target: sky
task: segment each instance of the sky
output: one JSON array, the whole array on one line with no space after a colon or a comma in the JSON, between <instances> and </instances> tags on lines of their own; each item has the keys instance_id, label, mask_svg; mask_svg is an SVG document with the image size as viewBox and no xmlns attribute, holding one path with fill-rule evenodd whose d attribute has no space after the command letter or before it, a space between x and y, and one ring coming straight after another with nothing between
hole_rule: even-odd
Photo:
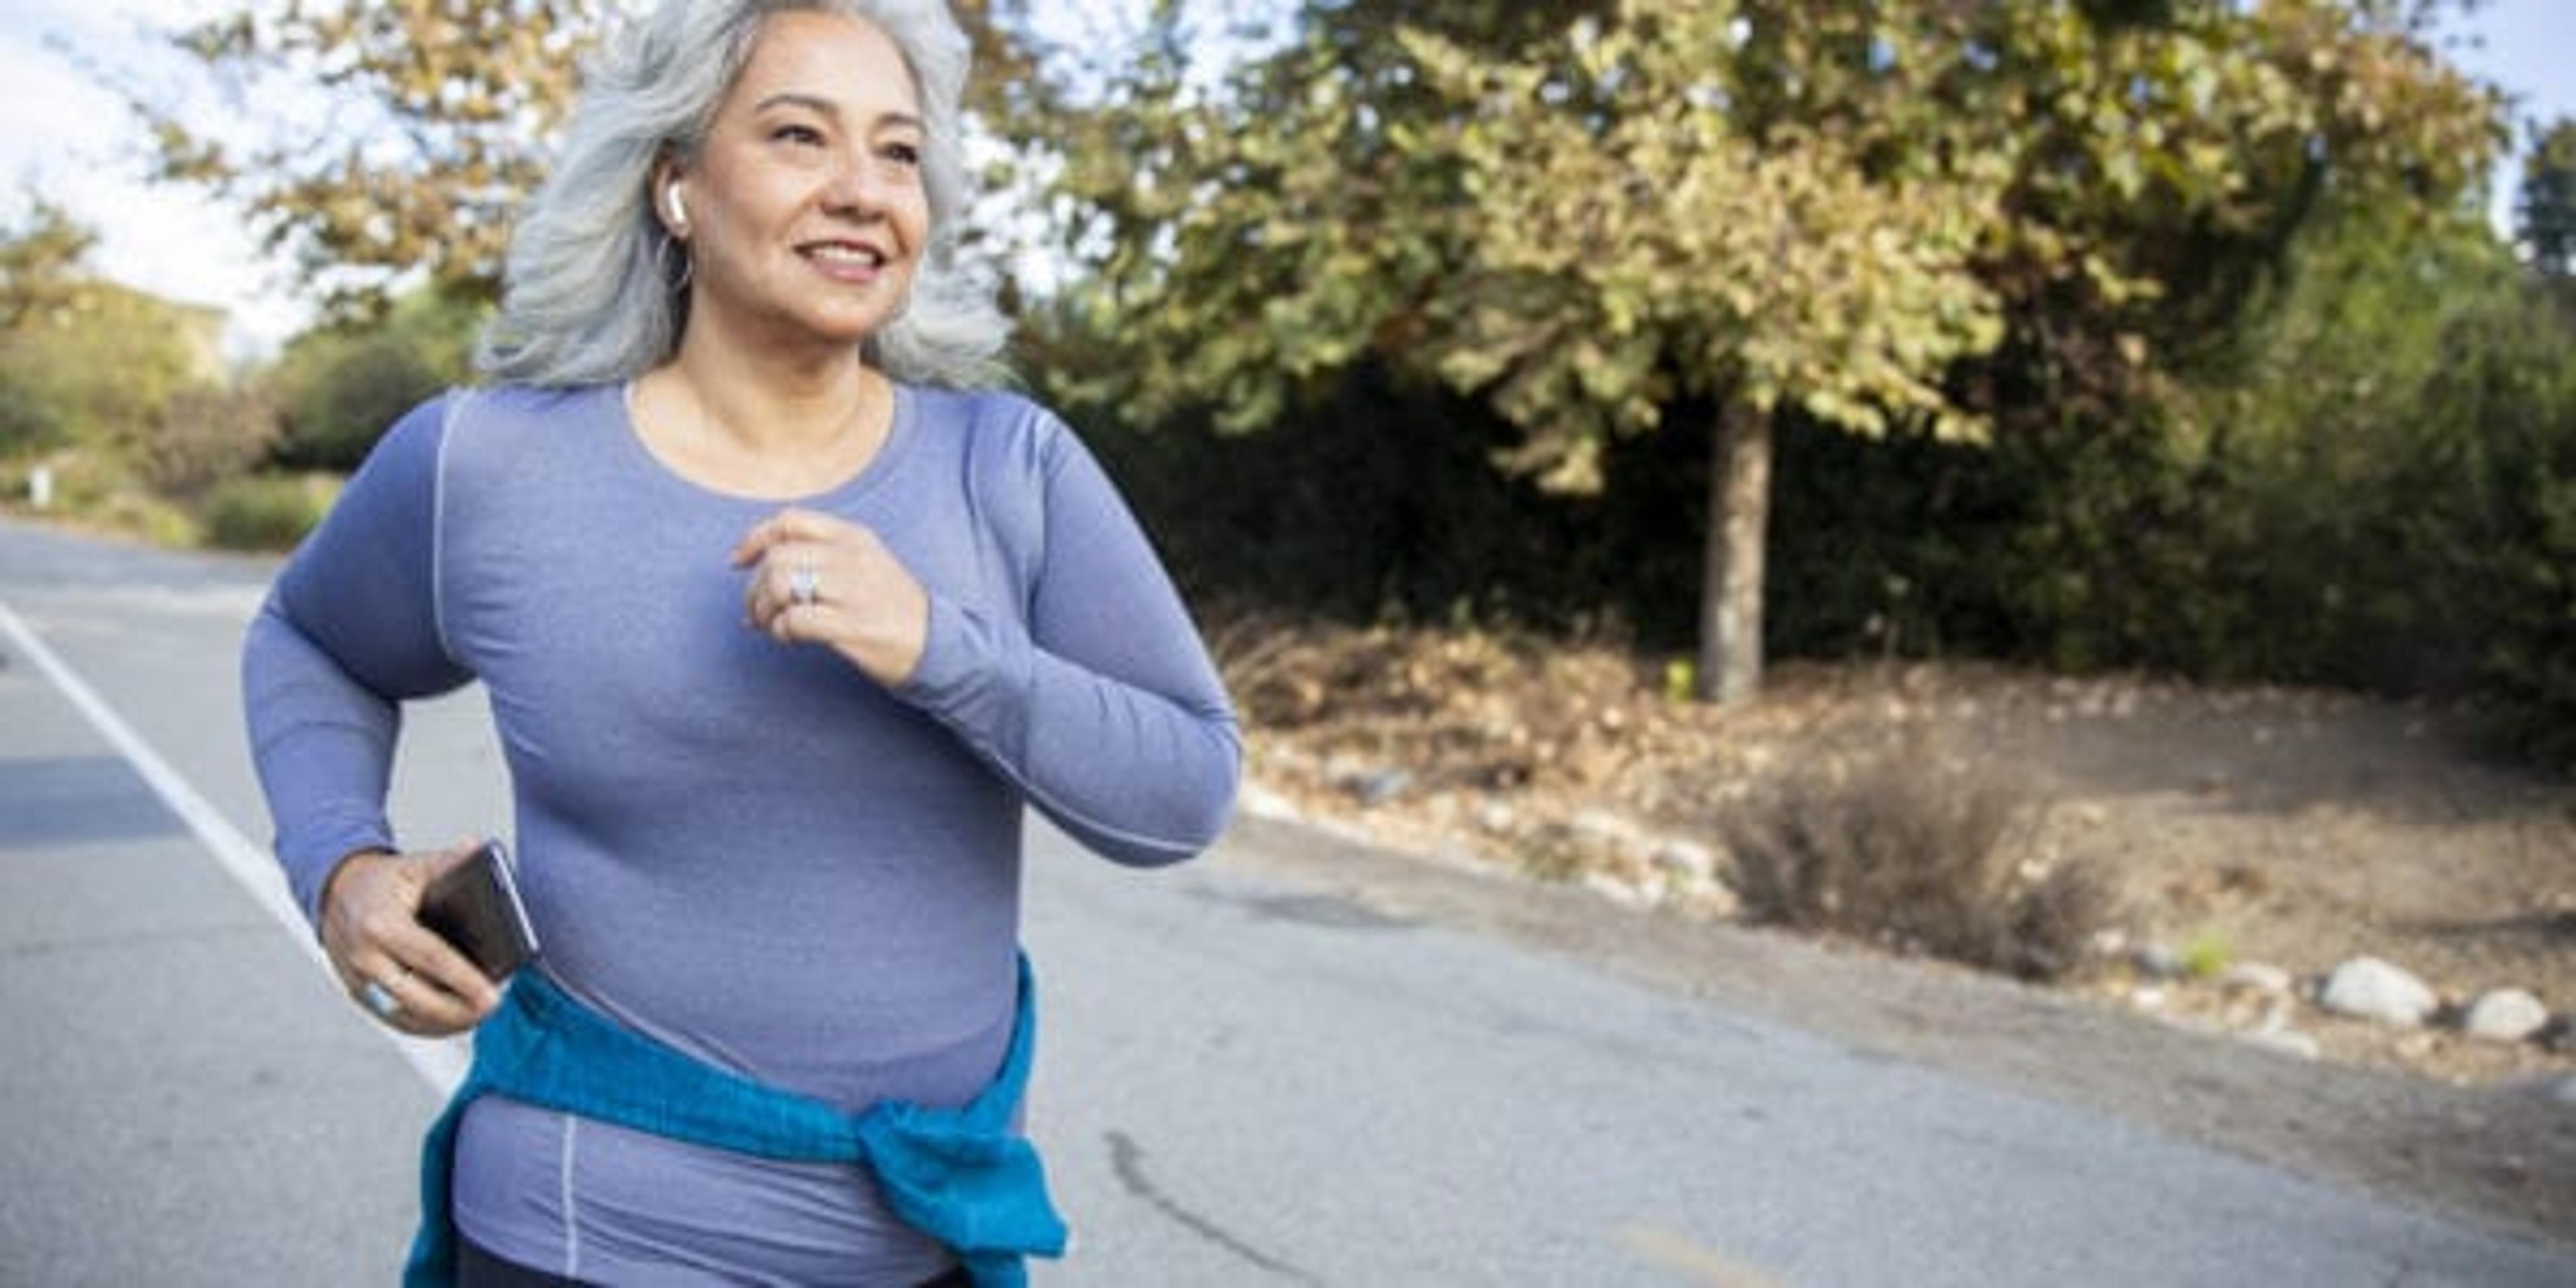
<instances>
[{"instance_id":1,"label":"sky","mask_svg":"<svg viewBox=\"0 0 2576 1288\"><path fill-rule=\"evenodd\" d=\"M145 184L141 132L119 94L103 86L93 68L106 67L136 83L154 87L181 82L188 65L145 34L235 7L234 0L0 0L0 215L19 215L28 191L39 191L100 232L92 267L108 277L170 298L228 309L227 348L239 358L271 351L311 315L284 263L264 258L241 216L189 189ZM2452 54L2473 73L2515 95L2519 117L2576 116L2576 0L2488 0L2461 34L2476 38ZM2494 207L2500 228L2508 218L2509 195L2499 190Z\"/></svg>"}]
</instances>

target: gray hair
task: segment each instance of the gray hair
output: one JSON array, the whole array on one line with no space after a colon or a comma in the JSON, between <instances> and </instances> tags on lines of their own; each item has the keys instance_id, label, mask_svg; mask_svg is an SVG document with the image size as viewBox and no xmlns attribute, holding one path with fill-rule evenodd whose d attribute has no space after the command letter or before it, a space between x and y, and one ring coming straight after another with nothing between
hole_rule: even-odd
<instances>
[{"instance_id":1,"label":"gray hair","mask_svg":"<svg viewBox=\"0 0 2576 1288\"><path fill-rule=\"evenodd\" d=\"M485 333L477 364L491 377L552 387L628 380L671 356L685 324L686 250L671 239L652 211L649 192L655 168L665 156L695 157L721 100L747 64L764 18L783 10L837 13L871 22L892 38L912 72L925 126L922 168L932 230L904 308L865 343L865 356L897 380L965 388L994 384L1005 376L1000 354L1009 328L984 281L954 264L955 231L967 197L961 100L971 58L970 44L942 0L664 0L649 16L611 32L591 68L551 173L524 210L510 240L501 310Z\"/></svg>"}]
</instances>

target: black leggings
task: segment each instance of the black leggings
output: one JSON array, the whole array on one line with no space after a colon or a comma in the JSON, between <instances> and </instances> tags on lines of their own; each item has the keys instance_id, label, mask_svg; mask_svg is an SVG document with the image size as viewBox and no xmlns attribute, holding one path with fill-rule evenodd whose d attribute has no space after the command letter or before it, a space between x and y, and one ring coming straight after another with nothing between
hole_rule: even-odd
<instances>
[{"instance_id":1,"label":"black leggings","mask_svg":"<svg viewBox=\"0 0 2576 1288\"><path fill-rule=\"evenodd\" d=\"M588 1288L581 1281L536 1270L502 1259L459 1233L457 1237L457 1267L456 1288ZM923 1284L918 1288L972 1288L972 1278L960 1267Z\"/></svg>"},{"instance_id":2,"label":"black leggings","mask_svg":"<svg viewBox=\"0 0 2576 1288\"><path fill-rule=\"evenodd\" d=\"M456 1288L583 1288L580 1281L536 1270L501 1258L459 1233L455 1235L457 1246L457 1265Z\"/></svg>"}]
</instances>

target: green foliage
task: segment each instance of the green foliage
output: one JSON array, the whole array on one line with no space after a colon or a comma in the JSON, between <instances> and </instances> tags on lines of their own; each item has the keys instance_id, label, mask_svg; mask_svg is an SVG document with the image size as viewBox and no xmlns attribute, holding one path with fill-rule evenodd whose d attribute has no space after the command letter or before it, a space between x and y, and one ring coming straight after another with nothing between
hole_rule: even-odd
<instances>
[{"instance_id":1,"label":"green foliage","mask_svg":"<svg viewBox=\"0 0 2576 1288\"><path fill-rule=\"evenodd\" d=\"M2069 667L2144 666L2205 677L2326 683L2388 692L2481 697L2519 753L2545 763L2576 764L2576 600L2566 569L2576 566L2569 506L2576 472L2576 324L2472 217L2429 226L2387 211L2353 210L2312 231L2224 350L2158 399L2127 433L2014 435L1985 464L1942 481L1961 508L1923 530L1983 531L1986 595L1942 613L1952 644ZM1896 516L1877 510L1852 521L1883 532ZM2000 502L1973 528L1957 522L1978 505ZM1899 557L1924 560L1929 539L1906 544Z\"/></svg>"},{"instance_id":2,"label":"green foliage","mask_svg":"<svg viewBox=\"0 0 2576 1288\"><path fill-rule=\"evenodd\" d=\"M164 433L173 405L183 394L212 386L220 377L217 355L221 314L182 306L91 277L81 262L95 237L58 208L38 200L26 220L0 229L0 455L19 456L83 446L126 457L149 453Z\"/></svg>"},{"instance_id":3,"label":"green foliage","mask_svg":"<svg viewBox=\"0 0 2576 1288\"><path fill-rule=\"evenodd\" d=\"M2194 980L2208 981L2218 978L2235 962L2237 954L2229 938L2216 928L2204 928L2194 934L2181 950L2181 966L2185 975Z\"/></svg>"},{"instance_id":4,"label":"green foliage","mask_svg":"<svg viewBox=\"0 0 2576 1288\"><path fill-rule=\"evenodd\" d=\"M323 325L294 339L267 380L284 428L273 459L288 469L354 471L383 432L419 402L471 376L471 349L487 308L476 300L425 289L403 297L382 318Z\"/></svg>"},{"instance_id":5,"label":"green foliage","mask_svg":"<svg viewBox=\"0 0 2576 1288\"><path fill-rule=\"evenodd\" d=\"M1118 343L1120 362L1092 375L1147 420L1204 405L1226 431L1273 424L1361 357L1482 393L1534 436L1523 465L1574 470L1608 430L1652 427L1675 398L1733 393L1870 433L1911 415L1965 428L1978 417L1938 380L1953 359L1993 347L1999 298L2016 326L2097 333L2130 366L2160 301L2173 336L2229 315L2324 192L2443 209L2474 185L2497 141L2493 98L2438 63L2409 29L2345 2L2179 2L2100 21L2071 6L1627 0L1529 9L1466 3L1401 11L1315 2L1299 10L1296 40L1211 84L1188 64L1174 9L1098 105L1021 127L1060 156L1065 243L1094 273L1073 288L1074 317Z\"/></svg>"},{"instance_id":6,"label":"green foliage","mask_svg":"<svg viewBox=\"0 0 2576 1288\"><path fill-rule=\"evenodd\" d=\"M277 430L274 412L259 391L226 385L218 360L221 313L178 305L89 276L80 262L92 236L58 210L39 203L30 222L0 234L0 458L10 459L18 495L29 470L41 462L55 477L54 509L168 545L193 545L200 534L189 508L224 481L239 479L264 459Z\"/></svg>"},{"instance_id":7,"label":"green foliage","mask_svg":"<svg viewBox=\"0 0 2576 1288\"><path fill-rule=\"evenodd\" d=\"M202 537L202 530L188 511L169 500L144 490L128 489L110 493L100 502L86 509L85 520L159 546L184 549L198 545Z\"/></svg>"},{"instance_id":8,"label":"green foliage","mask_svg":"<svg viewBox=\"0 0 2576 1288\"><path fill-rule=\"evenodd\" d=\"M1591 501L1543 497L1529 482L1488 469L1487 453L1509 443L1514 430L1484 408L1435 387L1393 380L1373 367L1350 372L1327 397L1306 433L1223 436L1188 423L1140 433L1109 406L1044 386L1047 368L1040 366L1041 391L1071 417L1146 518L1174 576L1198 598L1258 597L1266 603L1352 622L1443 619L1462 600L1488 619L1570 620L1619 581L1611 532L1625 515ZM1437 422L1453 428L1448 434L1408 433L1411 427Z\"/></svg>"},{"instance_id":9,"label":"green foliage","mask_svg":"<svg viewBox=\"0 0 2576 1288\"><path fill-rule=\"evenodd\" d=\"M2576 276L2576 119L2562 118L2535 133L2533 145L2525 160L2516 210L2517 235L2536 270L2560 279Z\"/></svg>"},{"instance_id":10,"label":"green foliage","mask_svg":"<svg viewBox=\"0 0 2576 1288\"><path fill-rule=\"evenodd\" d=\"M60 206L37 196L21 222L0 227L0 330L13 332L37 317L77 306L86 276L80 265L97 240L94 231L79 223Z\"/></svg>"},{"instance_id":11,"label":"green foliage","mask_svg":"<svg viewBox=\"0 0 2576 1288\"><path fill-rule=\"evenodd\" d=\"M1431 306L1422 357L1459 389L1483 394L1532 437L1512 463L1548 469L1552 482L1584 491L1598 486L1598 446L1614 433L1657 427L1666 407L1685 397L1728 397L1767 412L1786 401L1818 420L1875 435L1897 418L1919 418L1965 434L1976 426L1951 405L1937 378L1951 360L1991 348L2001 334L1992 296L1971 272L1971 255L1997 220L2004 165L1987 152L1872 166L1864 139L1787 120L1748 126L1724 70L1712 77L1706 51L1727 47L1738 12L1729 5L1628 2L1610 27L1581 27L1524 60L1494 60L1420 31L1402 36L1423 75L1468 122L1453 131L1398 143L1418 164L1459 174L1472 235Z\"/></svg>"},{"instance_id":12,"label":"green foliage","mask_svg":"<svg viewBox=\"0 0 2576 1288\"><path fill-rule=\"evenodd\" d=\"M1484 397L1527 433L1508 461L1575 490L1598 484L1598 456L1609 435L1654 427L1673 400L1737 390L1766 408L1786 398L1829 420L1876 431L1890 412L1942 415L1950 406L1930 380L1948 358L1992 341L1996 320L1966 269L1967 252L1994 220L1995 165L1983 154L1901 170L1877 165L1840 132L1783 127L1759 137L1737 124L1725 90L1734 6L1632 2L1564 8L1555 23L1509 6L1444 5L1415 25L1358 7L1310 6L1298 42L1202 93L1177 57L1146 58L1107 101L1064 127L1062 190L1077 203L1067 245L1090 252L1094 277L1076 290L1076 318L1120 343L1120 361L1099 373L1123 403L1149 419L1204 405L1222 430L1263 428L1331 387L1330 375L1362 358Z\"/></svg>"},{"instance_id":13,"label":"green foliage","mask_svg":"<svg viewBox=\"0 0 2576 1288\"><path fill-rule=\"evenodd\" d=\"M2498 729L2513 750L2533 759L2576 771L2576 326L2532 289L2461 318L2445 335L2448 362L2427 382L2422 410L2429 423L2390 482L2394 537L2421 579L2415 626L2470 666Z\"/></svg>"},{"instance_id":14,"label":"green foliage","mask_svg":"<svg viewBox=\"0 0 2576 1288\"><path fill-rule=\"evenodd\" d=\"M2464 338L2498 315L2522 315L2534 303L2506 253L2483 228L2466 219L2426 232L2358 211L2299 249L2278 300L2244 339L2246 358L2194 398L2184 415L2207 443L2224 560L2238 568L2250 601L2272 617L2224 667L2243 674L2293 674L2402 691L2456 690L2473 677L2473 661L2434 608L2441 589L2404 530L2428 506L2438 507L2452 485L2423 471L2483 436L2481 428L2461 422L2453 397L2438 386Z\"/></svg>"},{"instance_id":15,"label":"green foliage","mask_svg":"<svg viewBox=\"0 0 2576 1288\"><path fill-rule=\"evenodd\" d=\"M39 383L7 372L5 358L0 358L0 459L52 450L67 441L63 410Z\"/></svg>"},{"instance_id":16,"label":"green foliage","mask_svg":"<svg viewBox=\"0 0 2576 1288\"><path fill-rule=\"evenodd\" d=\"M1730 403L1756 436L1779 422L1902 437L2034 436L2107 474L2104 483L2186 518L2194 494L2167 485L2172 426L2160 392L2262 292L2300 228L2324 207L2382 203L2420 218L2460 205L2497 144L2494 97L2446 68L2388 7L2319 0L2248 6L2209 0L2130 6L1664 0L1566 5L1545 16L1477 3L1400 12L1320 2L1301 6L1291 41L1217 79L1193 73L1174 7L1098 103L1025 128L1057 152L1067 248L1091 271L1067 292L1063 316L1109 355L1062 382L1139 420L1237 432L1305 421L1357 365L1470 393L1519 429L1493 458L1569 491L1603 487L1618 440L1673 423L1703 434ZM1941 591L1893 573L1869 590L1901 612ZM2116 587L2083 575L2049 593L2079 613ZM2154 637L2155 604L2141 600L2117 641ZM1711 649L1703 672L1738 669L1738 654ZM1658 488L1658 503L1708 504Z\"/></svg>"},{"instance_id":17,"label":"green foliage","mask_svg":"<svg viewBox=\"0 0 2576 1288\"><path fill-rule=\"evenodd\" d=\"M207 542L226 549L269 551L290 549L321 522L338 494L339 482L333 475L260 475L230 479L214 488L203 504L203 526Z\"/></svg>"},{"instance_id":18,"label":"green foliage","mask_svg":"<svg viewBox=\"0 0 2576 1288\"><path fill-rule=\"evenodd\" d=\"M32 318L0 336L0 382L14 385L51 408L64 441L132 445L146 436L181 389L214 380L219 374L215 353L221 315L185 308L110 283L85 284L76 303Z\"/></svg>"}]
</instances>

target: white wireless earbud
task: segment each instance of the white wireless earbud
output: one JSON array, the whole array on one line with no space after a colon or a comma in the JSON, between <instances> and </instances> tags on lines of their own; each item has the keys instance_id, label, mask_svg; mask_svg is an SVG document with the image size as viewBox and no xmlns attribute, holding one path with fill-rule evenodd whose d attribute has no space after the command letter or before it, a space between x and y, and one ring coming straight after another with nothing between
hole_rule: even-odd
<instances>
[{"instance_id":1,"label":"white wireless earbud","mask_svg":"<svg viewBox=\"0 0 2576 1288\"><path fill-rule=\"evenodd\" d=\"M688 220L679 184L675 181L666 188L666 208L675 231L685 231Z\"/></svg>"}]
</instances>

